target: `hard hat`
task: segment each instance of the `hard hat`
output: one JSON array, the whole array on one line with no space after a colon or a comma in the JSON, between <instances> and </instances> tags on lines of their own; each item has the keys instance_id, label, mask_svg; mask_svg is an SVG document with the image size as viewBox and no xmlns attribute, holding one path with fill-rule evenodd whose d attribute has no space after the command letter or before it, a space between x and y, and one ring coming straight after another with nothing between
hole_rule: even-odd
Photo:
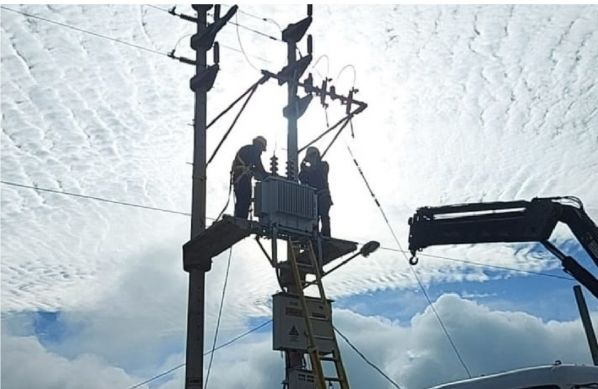
<instances>
[{"instance_id":1,"label":"hard hat","mask_svg":"<svg viewBox=\"0 0 598 389\"><path fill-rule=\"evenodd\" d=\"M320 156L320 152L319 151L316 147L311 146L307 148L306 152L306 156L308 156L314 154L318 157Z\"/></svg>"},{"instance_id":2,"label":"hard hat","mask_svg":"<svg viewBox=\"0 0 598 389\"><path fill-rule=\"evenodd\" d=\"M262 147L263 151L266 151L267 147L267 143L266 139L262 136L258 136L252 140L254 145L258 145L258 144Z\"/></svg>"}]
</instances>

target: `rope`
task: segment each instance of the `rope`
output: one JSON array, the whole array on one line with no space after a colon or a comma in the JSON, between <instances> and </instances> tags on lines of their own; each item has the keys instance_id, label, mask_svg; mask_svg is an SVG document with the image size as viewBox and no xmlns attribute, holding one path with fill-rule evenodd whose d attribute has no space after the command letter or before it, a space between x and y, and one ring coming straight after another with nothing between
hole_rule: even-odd
<instances>
[{"instance_id":1,"label":"rope","mask_svg":"<svg viewBox=\"0 0 598 389\"><path fill-rule=\"evenodd\" d=\"M247 98L239 111L233 121L229 128L223 136L216 148L213 152L207 163L208 166L212 161L216 155L222 145L230 133L237 122L240 116L246 107L248 103L257 89L260 84L255 84L251 90Z\"/></svg>"},{"instance_id":2,"label":"rope","mask_svg":"<svg viewBox=\"0 0 598 389\"><path fill-rule=\"evenodd\" d=\"M401 389L399 385L393 380L377 366L366 357L361 351L357 349L357 347L352 344L347 337L343 334L334 326L333 327L335 332L354 350L364 361L378 372L396 388Z\"/></svg>"},{"instance_id":3,"label":"rope","mask_svg":"<svg viewBox=\"0 0 598 389\"><path fill-rule=\"evenodd\" d=\"M464 361L457 347L449 333L434 305L425 288L413 266L409 266L420 288L442 329L459 361L466 372L469 378L472 378L470 371ZM369 192L377 206L399 249L407 261L410 261L403 250L399 240L392 227L381 205L366 178L360 166L348 145L346 145L350 155Z\"/></svg>"},{"instance_id":4,"label":"rope","mask_svg":"<svg viewBox=\"0 0 598 389\"><path fill-rule=\"evenodd\" d=\"M233 185L233 175L231 170L230 175L230 180L227 198L227 200L224 206L221 211L218 215L215 220L215 222L219 220L222 216L228 207L229 206L232 193Z\"/></svg>"}]
</instances>

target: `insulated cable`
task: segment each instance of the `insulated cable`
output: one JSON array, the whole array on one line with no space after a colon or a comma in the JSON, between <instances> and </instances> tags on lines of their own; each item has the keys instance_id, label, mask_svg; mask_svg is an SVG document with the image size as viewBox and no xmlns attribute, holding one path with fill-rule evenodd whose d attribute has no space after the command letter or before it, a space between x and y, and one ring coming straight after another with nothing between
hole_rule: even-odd
<instances>
[{"instance_id":1,"label":"insulated cable","mask_svg":"<svg viewBox=\"0 0 598 389\"><path fill-rule=\"evenodd\" d=\"M257 67L250 61L248 56L243 47L241 40L239 29L238 19L238 15L236 13L235 15L235 19L237 42L238 40L239 47L247 63L255 70L259 72L261 70Z\"/></svg>"},{"instance_id":2,"label":"insulated cable","mask_svg":"<svg viewBox=\"0 0 598 389\"><path fill-rule=\"evenodd\" d=\"M211 351L206 352L202 355L206 356L212 353L230 345L250 334L264 327L272 322L272 318L251 329L234 337L218 346ZM135 389L141 386L154 381L186 365L186 363L182 363L166 371L152 377L144 381L134 385L127 389Z\"/></svg>"},{"instance_id":3,"label":"insulated cable","mask_svg":"<svg viewBox=\"0 0 598 389\"><path fill-rule=\"evenodd\" d=\"M155 207L148 206L125 202L98 197L57 190L35 186L20 184L6 181L2 180L0 183L11 186L24 188L64 195L72 196L82 198L127 206L163 212L167 213L176 214L187 216L191 216L191 213L178 211Z\"/></svg>"},{"instance_id":4,"label":"insulated cable","mask_svg":"<svg viewBox=\"0 0 598 389\"><path fill-rule=\"evenodd\" d=\"M265 76L253 84L226 108L213 119L210 122L206 127L206 130L210 128L213 125L223 116L231 110L243 97L247 96L247 94L251 93L258 85L266 81L267 79Z\"/></svg>"},{"instance_id":5,"label":"insulated cable","mask_svg":"<svg viewBox=\"0 0 598 389\"><path fill-rule=\"evenodd\" d=\"M125 202L88 195L55 190L41 187L28 185L5 181L0 181L0 183L11 186L40 191L70 196L103 202L155 211L177 214L190 217L191 213L143 205ZM519 269L511 267L497 265L493 265L480 262L430 254L421 253L418 255L427 257L446 260L463 263L479 267L492 268L509 271L564 280L574 282L576 281L572 278L565 276L543 272ZM380 247L380 250L408 253L407 251L389 247ZM212 221L218 221L228 206L228 202L217 218L209 217L205 218ZM229 201L231 188L229 187ZM359 242L358 243L363 244L366 242Z\"/></svg>"},{"instance_id":6,"label":"insulated cable","mask_svg":"<svg viewBox=\"0 0 598 389\"><path fill-rule=\"evenodd\" d=\"M378 372L396 388L401 389L399 385L393 380L377 366L372 362L359 350L350 341L345 335L340 332L336 326L333 326L335 332L354 350L364 361Z\"/></svg>"},{"instance_id":7,"label":"insulated cable","mask_svg":"<svg viewBox=\"0 0 598 389\"><path fill-rule=\"evenodd\" d=\"M149 52L167 57L169 57L167 53L165 53L152 49L111 37L101 34L90 31L74 26L65 23L59 22L18 10L4 6L0 6L0 8L8 11L20 14L24 16L33 18L37 19L53 24L67 28L73 30L118 43Z\"/></svg>"},{"instance_id":8,"label":"insulated cable","mask_svg":"<svg viewBox=\"0 0 598 389\"><path fill-rule=\"evenodd\" d=\"M222 145L227 138L237 122L240 116L253 96L259 85L260 84L255 84L251 90L247 98L240 109L229 128L223 136L207 162L207 166L211 163L214 158Z\"/></svg>"},{"instance_id":9,"label":"insulated cable","mask_svg":"<svg viewBox=\"0 0 598 389\"><path fill-rule=\"evenodd\" d=\"M457 347L435 307L416 271L413 266L409 266L423 294L427 301L429 306L434 314L460 363L466 372L469 378L472 378L471 373L460 353ZM371 196L376 204L385 222L399 249L409 263L409 259L403 250L399 240L381 205L366 178L360 166L348 145L346 145L348 151Z\"/></svg>"},{"instance_id":10,"label":"insulated cable","mask_svg":"<svg viewBox=\"0 0 598 389\"><path fill-rule=\"evenodd\" d=\"M212 347L206 376L205 383L205 388L207 389L208 387L209 378L215 350L221 319L224 302L225 295L227 287L233 248L231 247L229 253L226 270L224 282L222 291L221 298L216 327L214 335Z\"/></svg>"}]
</instances>

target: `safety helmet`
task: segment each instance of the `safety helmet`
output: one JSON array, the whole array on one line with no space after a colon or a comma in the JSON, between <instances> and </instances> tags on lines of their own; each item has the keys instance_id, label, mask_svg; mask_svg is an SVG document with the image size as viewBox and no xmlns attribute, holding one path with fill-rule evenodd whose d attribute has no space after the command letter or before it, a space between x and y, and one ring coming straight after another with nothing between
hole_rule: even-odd
<instances>
[{"instance_id":1,"label":"safety helmet","mask_svg":"<svg viewBox=\"0 0 598 389\"><path fill-rule=\"evenodd\" d=\"M258 136L252 140L254 145L258 145L262 147L263 151L266 151L267 147L267 143L266 139L262 136Z\"/></svg>"},{"instance_id":2,"label":"safety helmet","mask_svg":"<svg viewBox=\"0 0 598 389\"><path fill-rule=\"evenodd\" d=\"M307 148L306 152L306 156L314 155L319 158L320 157L320 153L318 149L318 148L311 146Z\"/></svg>"}]
</instances>

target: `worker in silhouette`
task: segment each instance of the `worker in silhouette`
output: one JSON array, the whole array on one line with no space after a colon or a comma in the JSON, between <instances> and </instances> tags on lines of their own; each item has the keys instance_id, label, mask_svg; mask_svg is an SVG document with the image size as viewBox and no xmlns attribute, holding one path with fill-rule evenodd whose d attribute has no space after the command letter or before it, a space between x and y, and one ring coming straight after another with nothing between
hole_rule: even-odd
<instances>
[{"instance_id":1,"label":"worker in silhouette","mask_svg":"<svg viewBox=\"0 0 598 389\"><path fill-rule=\"evenodd\" d=\"M322 161L319 150L315 147L310 147L306 150L306 154L301 164L299 175L299 179L302 183L310 186L316 189L318 205L318 216L321 223L321 235L330 237L331 233L330 228L330 218L329 214L330 208L333 204L329 188L328 178L329 168L328 162Z\"/></svg>"},{"instance_id":2,"label":"worker in silhouette","mask_svg":"<svg viewBox=\"0 0 598 389\"><path fill-rule=\"evenodd\" d=\"M262 181L268 174L265 170L262 164L261 157L262 152L266 151L267 142L265 138L260 135L253 139L252 144L241 147L238 151L234 159L231 170L231 178L234 188L235 200L236 198L234 216L246 219L248 218L252 195L252 178Z\"/></svg>"}]
</instances>

